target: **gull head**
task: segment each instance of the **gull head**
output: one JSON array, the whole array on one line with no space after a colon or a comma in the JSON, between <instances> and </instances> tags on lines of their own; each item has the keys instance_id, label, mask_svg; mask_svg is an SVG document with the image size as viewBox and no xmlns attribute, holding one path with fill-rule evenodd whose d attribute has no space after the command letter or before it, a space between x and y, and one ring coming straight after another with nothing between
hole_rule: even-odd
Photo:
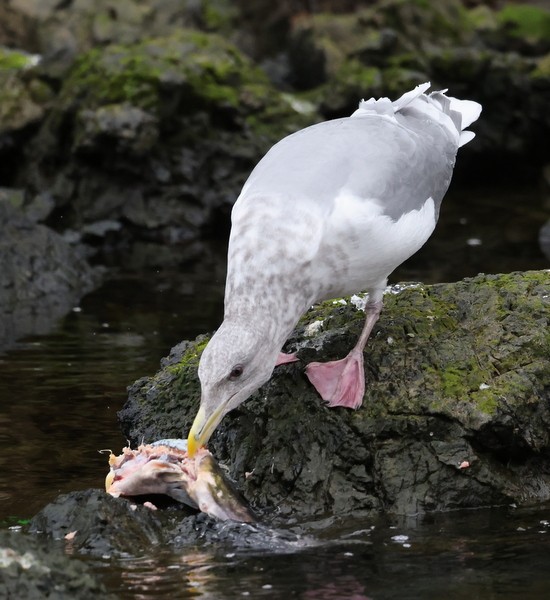
<instances>
[{"instance_id":1,"label":"gull head","mask_svg":"<svg viewBox=\"0 0 550 600\"><path fill-rule=\"evenodd\" d=\"M205 445L224 416L243 402L270 378L276 363L279 350L255 328L246 323L225 320L205 348L201 357L198 372L201 385L201 397L200 408L195 418L188 437L188 453L192 457L198 448Z\"/></svg>"}]
</instances>

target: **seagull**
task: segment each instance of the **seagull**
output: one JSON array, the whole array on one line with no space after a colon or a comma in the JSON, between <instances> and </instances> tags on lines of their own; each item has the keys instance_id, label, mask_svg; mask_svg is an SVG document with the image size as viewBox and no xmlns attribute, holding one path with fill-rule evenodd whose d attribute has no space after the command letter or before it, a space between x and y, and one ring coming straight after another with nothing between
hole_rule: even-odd
<instances>
[{"instance_id":1,"label":"seagull","mask_svg":"<svg viewBox=\"0 0 550 600\"><path fill-rule=\"evenodd\" d=\"M475 133L465 130L482 113L479 103L446 96L446 90L427 93L430 82L418 86L393 102L387 98L363 100L353 115L316 124L286 137L273 146L253 170L233 207L224 304L224 320L202 353L198 370L201 387L201 404L188 436L188 451L191 456L207 442L225 414L240 405L271 377L275 366L297 360L297 356L280 351L301 315L317 302L366 290L365 324L355 347L341 360L306 365L306 376L329 407L359 408L365 392L363 350L381 311L384 290L390 273L425 244L435 228L442 200L450 183L458 148L472 139Z\"/></svg>"}]
</instances>

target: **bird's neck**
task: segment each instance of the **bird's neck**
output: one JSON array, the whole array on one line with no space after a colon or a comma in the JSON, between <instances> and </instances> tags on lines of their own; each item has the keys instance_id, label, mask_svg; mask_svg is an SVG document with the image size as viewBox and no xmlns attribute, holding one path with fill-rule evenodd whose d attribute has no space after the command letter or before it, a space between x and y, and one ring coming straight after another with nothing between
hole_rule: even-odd
<instances>
[{"instance_id":1,"label":"bird's neck","mask_svg":"<svg viewBox=\"0 0 550 600\"><path fill-rule=\"evenodd\" d=\"M242 293L234 291L230 296L226 293L224 320L231 322L240 322L245 326L260 332L263 337L280 348L289 336L301 315L308 309L311 303L310 299L297 289L287 289L286 293L282 293L280 287L276 285L265 287L265 283Z\"/></svg>"}]
</instances>

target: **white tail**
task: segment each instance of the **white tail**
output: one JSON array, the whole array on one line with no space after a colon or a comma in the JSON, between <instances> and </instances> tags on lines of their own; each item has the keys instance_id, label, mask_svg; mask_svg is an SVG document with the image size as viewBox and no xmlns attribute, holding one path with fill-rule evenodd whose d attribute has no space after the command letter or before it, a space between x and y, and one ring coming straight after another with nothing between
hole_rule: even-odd
<instances>
[{"instance_id":1,"label":"white tail","mask_svg":"<svg viewBox=\"0 0 550 600\"><path fill-rule=\"evenodd\" d=\"M464 130L477 119L483 109L479 103L469 100L460 100L446 95L447 90L435 91L428 95L424 93L431 86L430 81L417 86L412 90L404 94L397 100L393 102L386 98L363 100L359 103L359 108L353 113L351 117L359 117L374 113L391 117L400 112L406 113L407 108L416 109L446 127L452 135L456 137L458 148L471 140L476 136L473 132Z\"/></svg>"}]
</instances>

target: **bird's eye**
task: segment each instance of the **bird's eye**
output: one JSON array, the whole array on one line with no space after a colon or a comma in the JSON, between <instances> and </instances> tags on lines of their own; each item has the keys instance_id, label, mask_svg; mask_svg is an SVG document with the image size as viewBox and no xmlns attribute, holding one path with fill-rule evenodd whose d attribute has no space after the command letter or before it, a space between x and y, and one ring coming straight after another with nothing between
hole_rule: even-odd
<instances>
[{"instance_id":1,"label":"bird's eye","mask_svg":"<svg viewBox=\"0 0 550 600\"><path fill-rule=\"evenodd\" d=\"M239 364L234 367L230 373L229 378L229 380L235 380L239 378L242 374L244 369L243 365Z\"/></svg>"}]
</instances>

